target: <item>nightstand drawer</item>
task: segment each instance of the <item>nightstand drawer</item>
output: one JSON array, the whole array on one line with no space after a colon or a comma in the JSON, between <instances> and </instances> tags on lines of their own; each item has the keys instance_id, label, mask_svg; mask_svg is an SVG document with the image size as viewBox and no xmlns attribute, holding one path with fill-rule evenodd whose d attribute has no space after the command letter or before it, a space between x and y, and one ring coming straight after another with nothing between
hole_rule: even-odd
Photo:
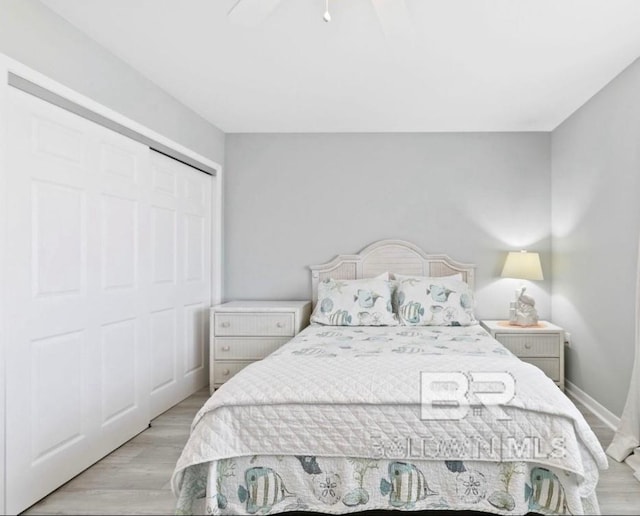
<instances>
[{"instance_id":1,"label":"nightstand drawer","mask_svg":"<svg viewBox=\"0 0 640 516\"><path fill-rule=\"evenodd\" d=\"M289 337L221 337L215 339L214 350L214 358L217 360L238 359L245 360L257 360L265 357L290 340Z\"/></svg>"},{"instance_id":2,"label":"nightstand drawer","mask_svg":"<svg viewBox=\"0 0 640 516\"><path fill-rule=\"evenodd\" d=\"M219 387L246 366L264 358L287 342L308 325L311 311L311 301L274 301L248 300L246 301L232 301L210 308L210 361L209 365L210 383L210 392Z\"/></svg>"},{"instance_id":3,"label":"nightstand drawer","mask_svg":"<svg viewBox=\"0 0 640 516\"><path fill-rule=\"evenodd\" d=\"M294 313L252 313L248 314L236 313L215 313L215 336L294 336Z\"/></svg>"},{"instance_id":4,"label":"nightstand drawer","mask_svg":"<svg viewBox=\"0 0 640 516\"><path fill-rule=\"evenodd\" d=\"M520 327L510 325L507 321L497 320L482 320L481 325L496 339L522 360L539 368L564 391L564 329L547 321L540 321L538 325L531 327Z\"/></svg>"},{"instance_id":5,"label":"nightstand drawer","mask_svg":"<svg viewBox=\"0 0 640 516\"><path fill-rule=\"evenodd\" d=\"M216 361L213 366L214 377L216 384L221 384L225 382L245 367L254 362L250 361Z\"/></svg>"},{"instance_id":6,"label":"nightstand drawer","mask_svg":"<svg viewBox=\"0 0 640 516\"><path fill-rule=\"evenodd\" d=\"M559 356L560 349L559 344L559 338L557 334L522 334L520 335L516 334L496 333L495 338L516 355L520 357L555 357Z\"/></svg>"},{"instance_id":7,"label":"nightstand drawer","mask_svg":"<svg viewBox=\"0 0 640 516\"><path fill-rule=\"evenodd\" d=\"M561 381L560 374L560 358L527 358L522 360L526 362L536 366L542 370L548 377L557 382Z\"/></svg>"}]
</instances>

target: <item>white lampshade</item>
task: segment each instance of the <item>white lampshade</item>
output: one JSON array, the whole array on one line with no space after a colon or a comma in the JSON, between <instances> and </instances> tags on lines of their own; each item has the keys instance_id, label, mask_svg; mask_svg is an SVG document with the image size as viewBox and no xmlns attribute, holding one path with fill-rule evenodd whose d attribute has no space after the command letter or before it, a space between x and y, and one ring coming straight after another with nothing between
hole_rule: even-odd
<instances>
[{"instance_id":1,"label":"white lampshade","mask_svg":"<svg viewBox=\"0 0 640 516\"><path fill-rule=\"evenodd\" d=\"M501 276L509 278L532 280L544 280L539 254L535 252L519 251L521 252L509 252L504 265Z\"/></svg>"}]
</instances>

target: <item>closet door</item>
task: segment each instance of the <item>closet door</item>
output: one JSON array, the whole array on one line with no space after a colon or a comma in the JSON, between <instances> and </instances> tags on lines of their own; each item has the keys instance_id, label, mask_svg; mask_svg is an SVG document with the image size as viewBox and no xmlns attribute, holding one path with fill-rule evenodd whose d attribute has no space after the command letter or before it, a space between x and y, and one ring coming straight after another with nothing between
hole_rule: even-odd
<instances>
[{"instance_id":1,"label":"closet door","mask_svg":"<svg viewBox=\"0 0 640 516\"><path fill-rule=\"evenodd\" d=\"M211 204L212 178L180 162L151 150L151 282L150 311L151 383L151 417L156 416L207 384L208 344L208 312L211 296Z\"/></svg>"},{"instance_id":2,"label":"closet door","mask_svg":"<svg viewBox=\"0 0 640 516\"><path fill-rule=\"evenodd\" d=\"M149 267L150 242L149 233L150 172L148 148L118 134L13 88L9 88L9 117L6 149L8 208L6 278L9 295L6 317L6 508L9 513L21 511L75 475L120 444L147 427L149 419Z\"/></svg>"}]
</instances>

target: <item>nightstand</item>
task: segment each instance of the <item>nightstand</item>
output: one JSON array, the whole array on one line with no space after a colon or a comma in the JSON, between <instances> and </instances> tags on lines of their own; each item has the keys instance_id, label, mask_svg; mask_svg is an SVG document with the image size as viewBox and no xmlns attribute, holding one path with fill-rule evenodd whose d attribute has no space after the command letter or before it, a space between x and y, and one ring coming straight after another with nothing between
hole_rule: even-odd
<instances>
[{"instance_id":1,"label":"nightstand","mask_svg":"<svg viewBox=\"0 0 640 516\"><path fill-rule=\"evenodd\" d=\"M560 327L545 321L540 321L538 326L528 327L522 327L511 325L507 321L481 320L481 325L496 339L522 360L538 367L564 391L564 330Z\"/></svg>"},{"instance_id":2,"label":"nightstand","mask_svg":"<svg viewBox=\"0 0 640 516\"><path fill-rule=\"evenodd\" d=\"M287 342L309 324L311 303L306 301L235 301L212 307L210 313L210 392L218 387L247 365L265 357Z\"/></svg>"}]
</instances>

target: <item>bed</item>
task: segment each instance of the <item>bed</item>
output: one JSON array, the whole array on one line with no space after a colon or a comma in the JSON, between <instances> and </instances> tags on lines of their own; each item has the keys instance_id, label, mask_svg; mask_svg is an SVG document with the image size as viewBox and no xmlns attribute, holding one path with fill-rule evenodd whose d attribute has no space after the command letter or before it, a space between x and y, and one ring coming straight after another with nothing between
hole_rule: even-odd
<instances>
[{"instance_id":1,"label":"bed","mask_svg":"<svg viewBox=\"0 0 640 516\"><path fill-rule=\"evenodd\" d=\"M269 357L244 369L214 393L193 421L191 435L176 466L172 481L178 513L247 514L306 512L341 514L379 510L419 511L428 514L451 510L504 514L599 514L595 490L599 470L607 467L605 455L597 439L575 406L540 370L519 360L475 323L465 284L472 292L475 266L454 261L444 255L428 255L411 243L389 239L372 244L356 255L340 255L330 262L311 267L315 320L325 324L312 324ZM403 299L417 288L422 292L425 279L430 306ZM338 309L345 298L359 308L357 314ZM456 299L457 315L448 314L448 299ZM388 284L393 299L385 299L384 284ZM388 281L388 272L395 273L396 282ZM374 292L359 286L378 285ZM430 325L419 324L428 316Z\"/></svg>"}]
</instances>

